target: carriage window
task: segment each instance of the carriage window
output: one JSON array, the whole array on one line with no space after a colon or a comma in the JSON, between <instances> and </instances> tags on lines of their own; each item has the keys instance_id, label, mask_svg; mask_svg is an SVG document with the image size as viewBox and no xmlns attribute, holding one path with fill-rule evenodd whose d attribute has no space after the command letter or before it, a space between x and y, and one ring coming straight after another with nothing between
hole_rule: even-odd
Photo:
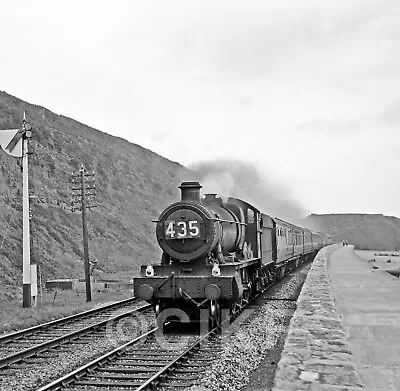
<instances>
[{"instance_id":1,"label":"carriage window","mask_svg":"<svg viewBox=\"0 0 400 391\"><path fill-rule=\"evenodd\" d=\"M253 210L249 209L248 210L248 215L247 213L248 223L254 223L254 214Z\"/></svg>"}]
</instances>

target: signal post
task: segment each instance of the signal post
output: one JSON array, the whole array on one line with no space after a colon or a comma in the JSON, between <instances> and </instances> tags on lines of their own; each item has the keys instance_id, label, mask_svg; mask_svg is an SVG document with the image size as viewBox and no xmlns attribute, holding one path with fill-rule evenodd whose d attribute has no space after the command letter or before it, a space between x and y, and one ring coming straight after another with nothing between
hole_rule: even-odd
<instances>
[{"instance_id":1,"label":"signal post","mask_svg":"<svg viewBox=\"0 0 400 391\"><path fill-rule=\"evenodd\" d=\"M23 180L23 192L22 196L23 214L23 238L22 242L23 248L22 260L23 270L23 307L28 308L32 306L32 295L34 295L33 302L36 306L37 285L36 287L36 276L34 276L35 267L31 268L30 253L30 220L28 176L28 156L30 153L28 149L28 143L32 136L32 128L30 124L27 120L24 112L22 127L21 129L10 129L0 130L0 149L4 150L9 155L19 159L18 164L22 170Z\"/></svg>"},{"instance_id":2,"label":"signal post","mask_svg":"<svg viewBox=\"0 0 400 391\"><path fill-rule=\"evenodd\" d=\"M26 120L24 112L24 116L22 128L22 164L23 186L23 197L22 201L23 205L23 308L28 308L32 306L32 280L31 275L30 244L30 221L29 190L28 159L29 152L28 149L28 141L32 136L32 127ZM33 302L36 306L36 297L37 289L35 285L35 294ZM36 278L32 279L36 282Z\"/></svg>"}]
</instances>

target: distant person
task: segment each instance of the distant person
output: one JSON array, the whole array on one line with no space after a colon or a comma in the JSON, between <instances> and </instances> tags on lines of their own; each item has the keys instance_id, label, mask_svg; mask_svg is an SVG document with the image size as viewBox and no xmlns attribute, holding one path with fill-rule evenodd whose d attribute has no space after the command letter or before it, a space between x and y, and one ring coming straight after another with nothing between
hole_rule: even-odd
<instances>
[{"instance_id":1,"label":"distant person","mask_svg":"<svg viewBox=\"0 0 400 391\"><path fill-rule=\"evenodd\" d=\"M345 246L345 241L341 242L343 243L343 246Z\"/></svg>"}]
</instances>

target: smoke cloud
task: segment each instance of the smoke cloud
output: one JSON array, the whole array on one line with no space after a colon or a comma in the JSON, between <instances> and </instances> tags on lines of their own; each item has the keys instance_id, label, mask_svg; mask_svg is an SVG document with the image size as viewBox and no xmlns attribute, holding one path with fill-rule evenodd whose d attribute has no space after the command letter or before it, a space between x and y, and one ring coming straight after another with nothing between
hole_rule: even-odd
<instances>
[{"instance_id":1,"label":"smoke cloud","mask_svg":"<svg viewBox=\"0 0 400 391\"><path fill-rule=\"evenodd\" d=\"M203 193L215 193L219 196L224 197L235 197L243 200L257 207L260 211L273 217L277 217L294 223L306 215L305 209L300 203L292 199L289 191L282 185L274 183L253 165L245 162L230 160L225 160L221 161L211 161L198 163L189 167L192 176L185 180L198 180L203 187L202 189Z\"/></svg>"}]
</instances>

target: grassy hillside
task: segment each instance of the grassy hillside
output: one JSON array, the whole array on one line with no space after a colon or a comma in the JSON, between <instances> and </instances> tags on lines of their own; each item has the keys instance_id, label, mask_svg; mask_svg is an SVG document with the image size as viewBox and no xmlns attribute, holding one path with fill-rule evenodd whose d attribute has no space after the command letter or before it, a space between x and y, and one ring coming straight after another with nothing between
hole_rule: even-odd
<instances>
[{"instance_id":1,"label":"grassy hillside","mask_svg":"<svg viewBox=\"0 0 400 391\"><path fill-rule=\"evenodd\" d=\"M87 169L96 173L97 197L97 207L88 213L90 259L98 259L98 274L115 273L128 279L137 269L138 265L158 258L160 253L154 234L154 221L165 205L180 198L179 185L186 168L137 145L99 131L66 117L55 114L45 108L29 104L0 91L0 129L18 128L21 124L24 110L33 128L32 151L30 158L30 191L36 198L31 204L33 218L31 222L32 246L32 260L40 265L44 278L83 277L83 256L81 214L71 212L71 173L77 171L83 163ZM16 159L0 151L0 295L14 296L13 286L20 286L22 278L22 175Z\"/></svg>"},{"instance_id":2,"label":"grassy hillside","mask_svg":"<svg viewBox=\"0 0 400 391\"><path fill-rule=\"evenodd\" d=\"M348 240L350 244L355 244L358 249L369 250L395 250L400 249L400 219L390 216L386 216L379 214L325 214L319 215L313 214L304 219L304 224L308 227L326 232L336 241Z\"/></svg>"},{"instance_id":3,"label":"grassy hillside","mask_svg":"<svg viewBox=\"0 0 400 391\"><path fill-rule=\"evenodd\" d=\"M138 271L138 265L159 259L160 251L155 238L155 226L152 222L168 204L180 198L179 185L183 179L198 179L196 175L191 176L185 168L137 145L107 134L38 106L29 104L0 91L0 130L21 127L24 109L33 128L30 162L30 193L36 197L31 204L32 215L31 228L32 260L40 266L44 279L53 278L84 277L81 214L71 211L72 192L70 181L72 172L77 172L83 163L87 170L96 172L97 198L97 207L88 213L90 258L99 260L95 275L129 279ZM22 271L22 176L17 160L0 149L0 300L21 295ZM330 233L336 242L346 239L361 249L395 250L400 248L400 219L379 215L349 214L332 214L328 215L312 215L298 224ZM238 184L243 188L243 182L239 179Z\"/></svg>"}]
</instances>

